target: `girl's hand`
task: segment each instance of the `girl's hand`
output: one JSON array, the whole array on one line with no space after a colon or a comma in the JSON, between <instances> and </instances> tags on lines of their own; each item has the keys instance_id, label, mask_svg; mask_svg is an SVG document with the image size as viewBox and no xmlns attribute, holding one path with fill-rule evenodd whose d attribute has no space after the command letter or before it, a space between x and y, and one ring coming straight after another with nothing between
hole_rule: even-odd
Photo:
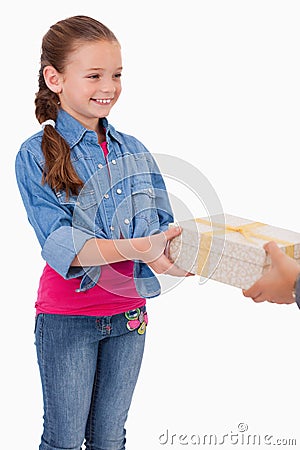
<instances>
[{"instance_id":1,"label":"girl's hand","mask_svg":"<svg viewBox=\"0 0 300 450\"><path fill-rule=\"evenodd\" d=\"M159 274L165 274L180 277L185 277L193 275L193 274L179 268L168 258L166 250L170 241L177 236L181 234L182 230L178 227L173 227L168 230L164 232L154 235L150 236L146 238L148 240L147 249L143 258L143 261L147 263L149 267Z\"/></svg>"},{"instance_id":2,"label":"girl's hand","mask_svg":"<svg viewBox=\"0 0 300 450\"><path fill-rule=\"evenodd\" d=\"M163 273L176 276L188 276L192 274L180 269L166 256L165 252L168 244L172 239L180 234L182 230L178 226L158 234L139 238L110 240L108 239L92 239L88 240L73 261L71 266L78 266L103 265L126 260L140 260L146 263L157 273Z\"/></svg>"},{"instance_id":3,"label":"girl's hand","mask_svg":"<svg viewBox=\"0 0 300 450\"><path fill-rule=\"evenodd\" d=\"M243 291L244 296L253 298L252 299L256 302L268 301L273 303L284 304L289 304L295 302L295 300L292 295L293 288L297 277L300 272L300 265L293 259L284 254L275 242L269 242L264 247L267 253L270 255L272 264L270 270L266 273L254 284L247 290Z\"/></svg>"},{"instance_id":4,"label":"girl's hand","mask_svg":"<svg viewBox=\"0 0 300 450\"><path fill-rule=\"evenodd\" d=\"M182 269L178 267L172 262L168 259L166 255L163 255L151 263L148 263L148 266L152 268L156 273L170 275L180 277L186 277L194 275L194 274L187 272Z\"/></svg>"}]
</instances>

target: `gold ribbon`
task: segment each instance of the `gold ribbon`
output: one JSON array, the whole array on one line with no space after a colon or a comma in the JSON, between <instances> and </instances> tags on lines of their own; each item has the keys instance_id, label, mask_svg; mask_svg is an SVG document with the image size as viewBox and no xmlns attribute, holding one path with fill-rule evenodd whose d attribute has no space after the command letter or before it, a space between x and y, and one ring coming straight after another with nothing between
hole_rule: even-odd
<instances>
[{"instance_id":1,"label":"gold ribbon","mask_svg":"<svg viewBox=\"0 0 300 450\"><path fill-rule=\"evenodd\" d=\"M266 226L266 224L258 222L252 222L247 224L236 226L227 225L223 225L218 223L214 223L204 219L200 218L196 218L194 222L200 223L214 227L220 228L220 230L210 231L201 233L201 238L197 266L197 274L204 276L207 276L208 270L207 263L211 245L213 233L222 233L235 232L239 233L249 241L255 243L255 241L251 238L255 238L267 241L274 241L277 243L285 245L285 253L290 257L294 258L294 246L291 242L276 238L253 231L254 229Z\"/></svg>"}]
</instances>

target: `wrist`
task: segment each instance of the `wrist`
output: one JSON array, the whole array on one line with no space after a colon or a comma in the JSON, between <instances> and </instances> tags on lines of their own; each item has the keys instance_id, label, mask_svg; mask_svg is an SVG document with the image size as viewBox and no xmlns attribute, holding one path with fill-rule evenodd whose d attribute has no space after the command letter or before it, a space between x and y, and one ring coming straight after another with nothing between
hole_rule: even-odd
<instances>
[{"instance_id":1,"label":"wrist","mask_svg":"<svg viewBox=\"0 0 300 450\"><path fill-rule=\"evenodd\" d=\"M152 262L158 259L161 255L165 249L166 241L165 237L163 233L158 233L160 234L152 235L140 238L135 238L133 241L133 246L135 250L136 258L146 263Z\"/></svg>"},{"instance_id":2,"label":"wrist","mask_svg":"<svg viewBox=\"0 0 300 450\"><path fill-rule=\"evenodd\" d=\"M151 242L148 237L140 237L142 238L120 239L115 241L115 243L117 250L125 259L134 260L139 260L144 262L148 262L152 259L153 247Z\"/></svg>"},{"instance_id":3,"label":"wrist","mask_svg":"<svg viewBox=\"0 0 300 450\"><path fill-rule=\"evenodd\" d=\"M115 249L117 250L117 251L124 259L129 260L140 260L142 256L146 250L146 238L137 238L125 239L120 239L114 240Z\"/></svg>"}]
</instances>

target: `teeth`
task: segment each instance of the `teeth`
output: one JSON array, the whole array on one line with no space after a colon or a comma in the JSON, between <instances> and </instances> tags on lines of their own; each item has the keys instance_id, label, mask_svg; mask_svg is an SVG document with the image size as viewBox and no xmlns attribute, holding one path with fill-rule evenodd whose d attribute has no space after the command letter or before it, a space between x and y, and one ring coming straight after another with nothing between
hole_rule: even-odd
<instances>
[{"instance_id":1,"label":"teeth","mask_svg":"<svg viewBox=\"0 0 300 450\"><path fill-rule=\"evenodd\" d=\"M102 104L109 104L111 101L111 99L96 99L96 102Z\"/></svg>"}]
</instances>

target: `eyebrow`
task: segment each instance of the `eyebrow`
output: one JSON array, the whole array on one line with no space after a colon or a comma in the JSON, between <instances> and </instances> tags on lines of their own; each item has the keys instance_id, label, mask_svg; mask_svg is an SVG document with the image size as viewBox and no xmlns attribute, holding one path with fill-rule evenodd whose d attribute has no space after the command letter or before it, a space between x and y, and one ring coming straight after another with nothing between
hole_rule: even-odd
<instances>
[{"instance_id":1,"label":"eyebrow","mask_svg":"<svg viewBox=\"0 0 300 450\"><path fill-rule=\"evenodd\" d=\"M97 67L93 68L85 69L88 71L94 71L101 70L105 70L105 69L100 67ZM119 67L114 70L122 70L123 68L124 67Z\"/></svg>"}]
</instances>

